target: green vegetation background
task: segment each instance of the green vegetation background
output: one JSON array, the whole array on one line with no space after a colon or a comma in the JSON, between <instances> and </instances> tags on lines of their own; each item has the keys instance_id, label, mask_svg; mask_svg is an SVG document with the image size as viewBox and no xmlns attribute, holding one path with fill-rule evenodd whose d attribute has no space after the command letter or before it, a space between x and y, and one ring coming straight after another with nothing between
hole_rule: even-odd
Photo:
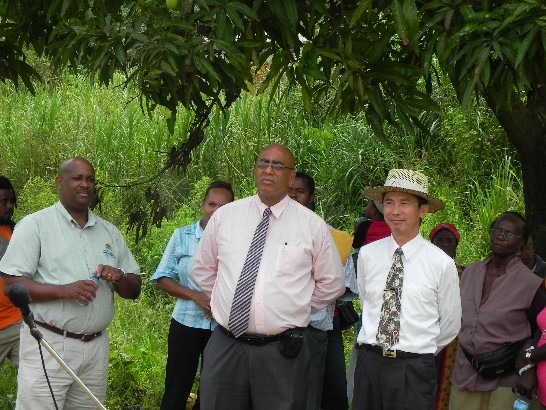
<instances>
[{"instance_id":1,"label":"green vegetation background","mask_svg":"<svg viewBox=\"0 0 546 410\"><path fill-rule=\"evenodd\" d=\"M47 82L38 88L35 96L0 83L0 172L14 182L18 195L17 220L56 201L53 181L60 161L77 154L86 157L96 166L101 202L96 211L121 229L142 269L144 286L141 298L134 302L116 299L116 316L110 328L111 346L107 407L111 409L155 409L159 407L163 386L167 331L174 300L160 292L148 282L174 229L198 219L204 190L210 180L220 178L232 181L238 198L254 193L252 174L253 161L260 148L275 141L285 144L295 153L298 169L314 176L317 184L318 212L333 226L350 231L365 202L362 193L364 186L381 185L389 168L404 167L422 170L430 177L431 191L447 203L446 210L426 217L421 227L425 236L436 223L447 221L455 224L463 235L457 258L462 265L487 255L487 226L494 216L506 209L523 210L521 177L513 149L509 148L504 134L489 111L480 104L465 112L460 110L449 87L438 87L442 113L423 115L431 134L406 135L389 129L387 139L379 142L361 116L328 119L317 106L313 115L305 114L298 92L285 89L269 101L267 96L243 95L227 113L214 112L203 143L195 151L187 173L167 172L153 182L167 204L168 218L160 227L150 227L146 237L137 244L134 230L128 229L127 214L137 207L147 211L142 182L159 172L171 147L183 141L192 114L181 112L174 136L167 132L168 113L158 109L150 119L142 113L134 94L121 87L91 88L83 77L64 75L60 77L49 76ZM15 371L5 363L0 369L0 410L14 409ZM345 337L348 356L353 333L347 330Z\"/></svg>"}]
</instances>

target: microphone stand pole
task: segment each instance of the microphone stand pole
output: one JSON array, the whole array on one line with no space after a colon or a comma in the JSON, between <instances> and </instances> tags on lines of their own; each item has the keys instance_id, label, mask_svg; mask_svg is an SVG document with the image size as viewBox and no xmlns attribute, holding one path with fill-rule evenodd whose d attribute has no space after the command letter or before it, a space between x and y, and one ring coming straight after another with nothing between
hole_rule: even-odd
<instances>
[{"instance_id":1,"label":"microphone stand pole","mask_svg":"<svg viewBox=\"0 0 546 410\"><path fill-rule=\"evenodd\" d=\"M39 344L45 348L56 360L59 364L72 378L89 397L93 401L97 408L103 410L108 410L102 404L86 386L72 370L55 351L48 343L44 338L40 331L37 329L36 325L32 326L29 326L31 335L37 340Z\"/></svg>"}]
</instances>

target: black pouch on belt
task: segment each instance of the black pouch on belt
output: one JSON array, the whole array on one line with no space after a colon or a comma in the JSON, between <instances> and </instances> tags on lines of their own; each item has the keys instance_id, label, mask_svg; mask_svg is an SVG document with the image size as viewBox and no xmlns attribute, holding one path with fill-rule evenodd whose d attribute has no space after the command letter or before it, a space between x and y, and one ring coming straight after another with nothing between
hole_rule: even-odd
<instances>
[{"instance_id":1,"label":"black pouch on belt","mask_svg":"<svg viewBox=\"0 0 546 410\"><path fill-rule=\"evenodd\" d=\"M292 358L296 357L299 353L303 344L304 328L293 328L287 330L281 334L280 341L280 351L282 355L288 358Z\"/></svg>"}]
</instances>

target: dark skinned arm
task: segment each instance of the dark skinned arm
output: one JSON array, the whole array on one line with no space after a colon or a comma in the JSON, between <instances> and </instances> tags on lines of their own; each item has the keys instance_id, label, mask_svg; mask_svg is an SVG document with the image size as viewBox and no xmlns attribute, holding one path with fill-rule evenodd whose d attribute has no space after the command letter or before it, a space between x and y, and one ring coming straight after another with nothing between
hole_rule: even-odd
<instances>
[{"instance_id":1,"label":"dark skinned arm","mask_svg":"<svg viewBox=\"0 0 546 410\"><path fill-rule=\"evenodd\" d=\"M95 276L107 282L111 282L114 286L115 291L119 294L119 296L125 299L137 299L140 294L142 281L140 275L129 273L124 274L123 270L107 265L99 264Z\"/></svg>"},{"instance_id":2,"label":"dark skinned arm","mask_svg":"<svg viewBox=\"0 0 546 410\"><path fill-rule=\"evenodd\" d=\"M4 289L4 293L7 294L9 287L16 283L20 283L26 287L33 302L41 302L55 300L72 300L81 301L87 303L91 303L96 296L96 292L98 287L92 280L81 280L63 285L44 284L38 283L26 277L22 277L3 274Z\"/></svg>"},{"instance_id":3,"label":"dark skinned arm","mask_svg":"<svg viewBox=\"0 0 546 410\"><path fill-rule=\"evenodd\" d=\"M542 286L540 286L537 291L529 309L526 312L534 337L525 343L523 351L519 356L516 362L516 371L525 367L528 363L525 357L525 350L530 346L535 346L541 334L536 322L536 318L541 311L546 307L546 295ZM518 378L512 389L513 391L531 398L537 398L537 387L536 368L532 367L521 374ZM536 363L537 361L546 360L546 345L532 350L530 359L532 363Z\"/></svg>"},{"instance_id":4,"label":"dark skinned arm","mask_svg":"<svg viewBox=\"0 0 546 410\"><path fill-rule=\"evenodd\" d=\"M533 336L538 328L536 322L536 318L541 311L546 307L546 294L544 289L541 285L535 294L530 307L526 312L528 320L531 326L531 333Z\"/></svg>"},{"instance_id":5,"label":"dark skinned arm","mask_svg":"<svg viewBox=\"0 0 546 410\"><path fill-rule=\"evenodd\" d=\"M204 292L193 290L182 285L170 277L162 277L157 280L157 286L166 293L177 298L187 300L191 300L193 301L204 310L204 315L207 319L212 317L210 307L210 299Z\"/></svg>"}]
</instances>

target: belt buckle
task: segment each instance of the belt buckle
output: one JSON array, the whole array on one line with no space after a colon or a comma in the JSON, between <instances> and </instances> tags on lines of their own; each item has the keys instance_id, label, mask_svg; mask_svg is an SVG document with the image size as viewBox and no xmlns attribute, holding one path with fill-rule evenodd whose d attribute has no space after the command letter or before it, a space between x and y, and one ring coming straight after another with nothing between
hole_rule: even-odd
<instances>
[{"instance_id":1,"label":"belt buckle","mask_svg":"<svg viewBox=\"0 0 546 410\"><path fill-rule=\"evenodd\" d=\"M96 333L94 334L85 334L79 339L83 342L90 342L96 339L97 335Z\"/></svg>"},{"instance_id":2,"label":"belt buckle","mask_svg":"<svg viewBox=\"0 0 546 410\"><path fill-rule=\"evenodd\" d=\"M265 339L264 337L248 337L247 340L248 344L255 346L263 346L266 344Z\"/></svg>"},{"instance_id":3,"label":"belt buckle","mask_svg":"<svg viewBox=\"0 0 546 410\"><path fill-rule=\"evenodd\" d=\"M396 350L383 350L383 356L386 357L392 358L396 359Z\"/></svg>"}]
</instances>

